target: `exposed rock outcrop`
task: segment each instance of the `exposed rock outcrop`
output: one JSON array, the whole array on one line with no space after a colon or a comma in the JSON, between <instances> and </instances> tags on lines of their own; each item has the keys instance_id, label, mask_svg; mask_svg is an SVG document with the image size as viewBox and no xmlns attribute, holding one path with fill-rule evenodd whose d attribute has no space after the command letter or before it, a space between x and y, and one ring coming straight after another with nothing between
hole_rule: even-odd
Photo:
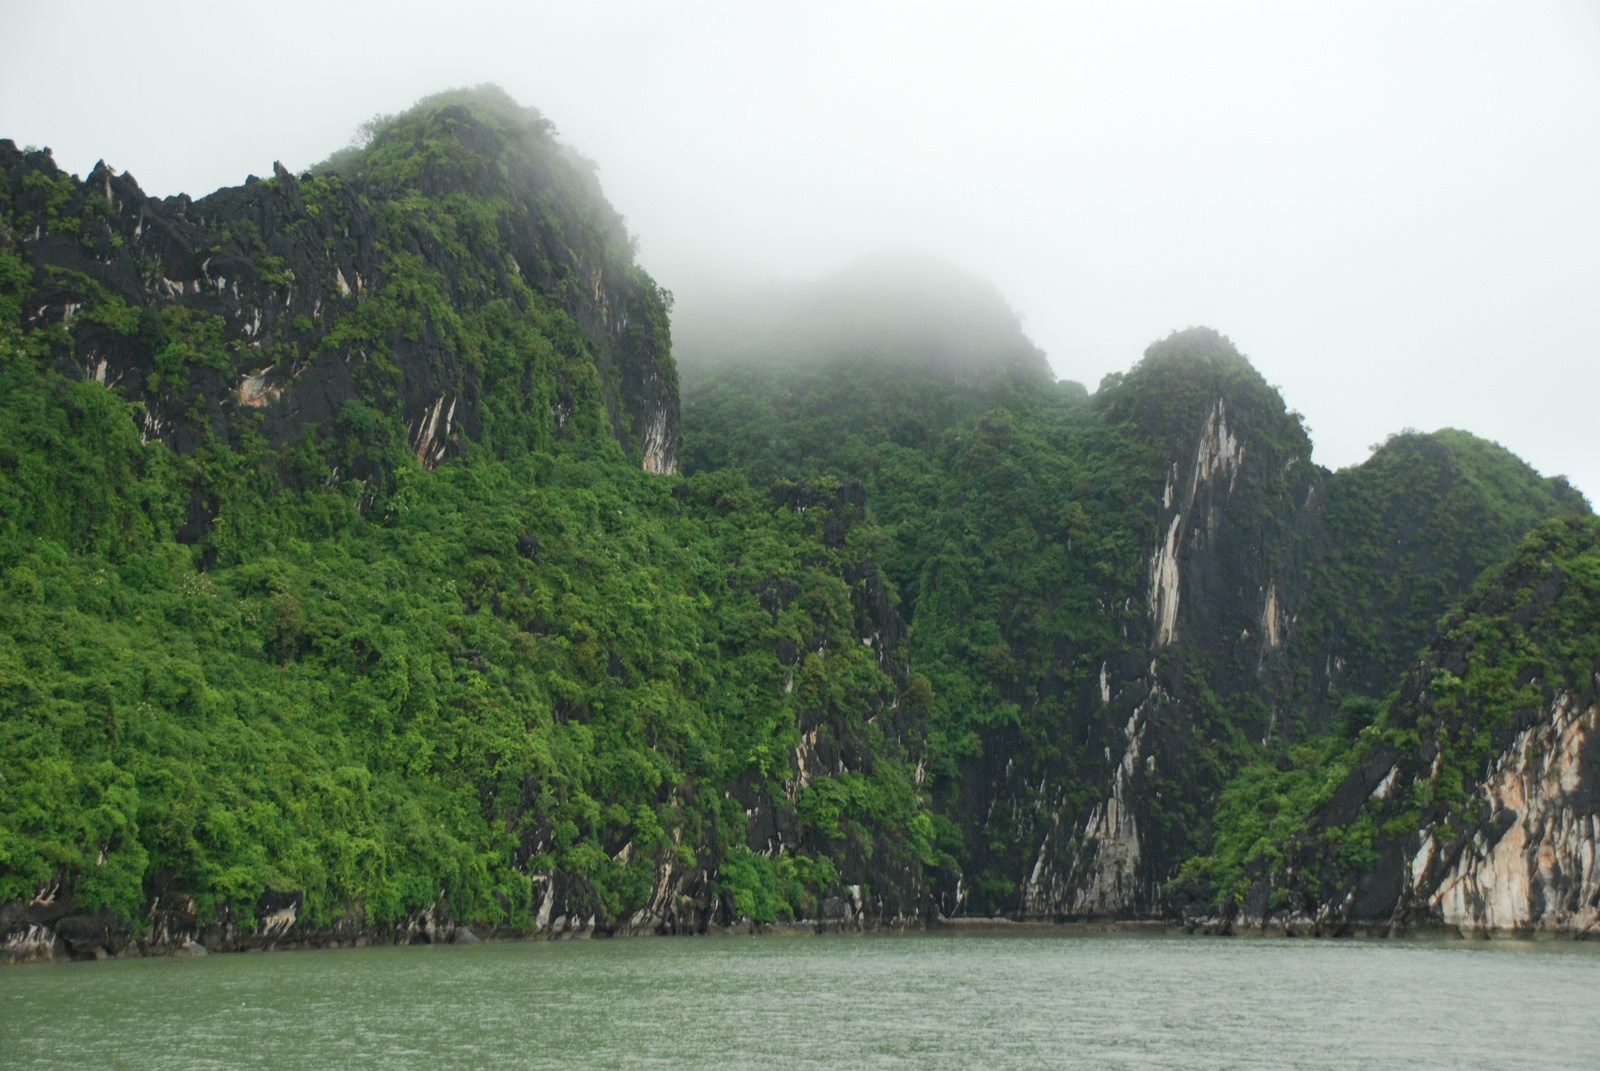
<instances>
[{"instance_id":1,"label":"exposed rock outcrop","mask_svg":"<svg viewBox=\"0 0 1600 1071\"><path fill-rule=\"evenodd\" d=\"M1028 855L1005 863L1015 876L1019 917L1057 920L1160 917L1166 910L1164 886L1189 850L1188 831L1174 821L1174 812L1205 814L1217 787L1194 753L1193 740L1213 730L1215 697L1251 696L1236 708L1261 711L1250 732L1261 740L1274 732L1274 696L1286 674L1283 640L1294 626L1288 606L1305 590L1306 503L1323 475L1308 463L1310 444L1297 420L1221 336L1201 330L1151 348L1133 390L1124 382L1106 418L1131 421L1162 453L1143 591L1106 591L1101 600L1109 616L1126 619L1118 646L1095 653L1100 672L1067 696L1076 710L1060 734L1092 741L1104 787L1090 803L1081 801L1082 765L1026 781L1019 773L1037 764L1003 731L985 741L992 756L972 769L990 814L1002 806L1015 815L1017 846L1031 846Z\"/></svg>"},{"instance_id":2,"label":"exposed rock outcrop","mask_svg":"<svg viewBox=\"0 0 1600 1071\"><path fill-rule=\"evenodd\" d=\"M1122 642L1092 653L1098 673L1055 698L1045 689L1014 697L1020 706L1052 700L1069 710L1050 740L1029 742L1008 726L986 732L983 757L966 761L957 805L977 867L1015 885L1015 900L993 896L978 911L1045 920L1183 917L1214 928L1279 926L1336 931L1349 919L1392 911L1399 886L1382 893L1370 881L1345 904L1274 900L1269 884L1225 913L1168 890L1217 804L1228 738L1269 745L1329 729L1345 684L1375 679L1392 654L1375 650L1365 635L1374 632L1421 650L1427 613L1456 583L1464 596L1475 562L1501 533L1445 533L1439 515L1408 519L1389 499L1420 483L1441 498L1478 478L1462 462L1508 466L1467 436L1452 452L1404 440L1381 459L1390 469L1408 466L1403 481L1375 465L1386 484L1354 471L1332 474L1309 463L1311 443L1298 419L1220 335L1193 329L1152 347L1136 371L1106 393L1105 417L1132 428L1158 452L1149 543L1140 591L1105 590L1100 609L1121 625ZM1583 814L1565 797L1517 812L1533 821L1525 842L1514 839L1488 858L1542 853L1540 867L1563 877L1528 880L1530 902L1549 901L1588 881ZM1453 919L1491 911L1507 881L1485 863L1464 862L1460 878L1438 889L1438 909ZM1564 484L1545 494L1534 473L1508 469L1503 486L1540 503L1545 515L1566 510ZM1403 572L1413 560L1431 571L1417 608L1391 602L1394 587L1425 586ZM1397 807L1407 782L1385 766L1350 799L1357 811L1384 776ZM1044 656L1062 661L1082 655L1059 643ZM1076 762L1043 757L1070 749L1085 740ZM1381 620L1360 621L1361 606L1382 605ZM993 829L1007 829L1009 844L995 839ZM1327 819L1341 828L1357 815Z\"/></svg>"},{"instance_id":3,"label":"exposed rock outcrop","mask_svg":"<svg viewBox=\"0 0 1600 1071\"><path fill-rule=\"evenodd\" d=\"M1538 528L1511 562L1446 621L1436 642L1408 676L1390 709L1386 731L1366 734L1367 744L1330 800L1309 819L1306 833L1284 845L1281 866L1257 860L1249 896L1216 912L1203 902L1177 906L1190 927L1224 932L1393 933L1442 928L1467 936L1536 934L1600 938L1600 733L1600 570L1600 522L1575 517Z\"/></svg>"},{"instance_id":4,"label":"exposed rock outcrop","mask_svg":"<svg viewBox=\"0 0 1600 1071\"><path fill-rule=\"evenodd\" d=\"M1436 824L1422 831L1420 848L1410 861L1404 911L1411 917L1433 916L1466 934L1533 931L1600 937L1600 794L1595 759L1600 753L1592 741L1598 708L1577 709L1568 693L1560 693L1540 724L1524 729L1495 761L1493 773L1474 796L1484 819L1454 853L1439 850L1434 835L1449 837L1451 831Z\"/></svg>"},{"instance_id":5,"label":"exposed rock outcrop","mask_svg":"<svg viewBox=\"0 0 1600 1071\"><path fill-rule=\"evenodd\" d=\"M558 143L539 114L494 98L488 111L428 101L386 131L345 169L297 176L277 164L271 177L201 197L148 198L131 176L100 164L82 181L61 172L47 151L25 153L0 140L0 178L17 217L31 224L18 236L35 280L23 327L60 327L52 354L64 370L107 384L144 409L144 433L186 453L204 443L237 444L244 435L261 434L271 445L350 434L348 403L371 405L403 424L412 454L429 469L484 432L486 394L515 392L552 435L572 434L574 411L595 393L615 438L651 472L675 472L679 435L677 391L662 291L633 263L631 240L588 169ZM489 226L467 236L428 198L475 197L498 209ZM410 137L417 137L417 168L378 165ZM460 146L449 166L422 142L424 135ZM539 346L560 356L535 358Z\"/></svg>"}]
</instances>

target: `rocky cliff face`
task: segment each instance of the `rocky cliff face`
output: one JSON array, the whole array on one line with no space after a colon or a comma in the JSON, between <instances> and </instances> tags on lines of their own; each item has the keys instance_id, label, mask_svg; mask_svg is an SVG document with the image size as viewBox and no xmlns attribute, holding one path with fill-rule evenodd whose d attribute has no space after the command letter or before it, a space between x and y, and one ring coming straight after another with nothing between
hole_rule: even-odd
<instances>
[{"instance_id":1,"label":"rocky cliff face","mask_svg":"<svg viewBox=\"0 0 1600 1071\"><path fill-rule=\"evenodd\" d=\"M60 172L47 152L24 153L0 140L0 176L34 282L24 309L24 329L57 326L49 356L64 368L112 387L143 408L144 432L184 453L207 441L228 445L256 435L275 448L309 435L317 444L348 434L350 404L367 406L397 421L409 450L430 469L495 428L528 441L592 433L590 408L599 409L606 430L650 472L675 472L678 443L677 391L662 291L633 263L630 239L585 162L555 141L548 122L497 94L435 97L384 126L365 150L344 155L339 166L297 176L276 165L273 176L203 197L149 198L131 177L99 164L84 181Z\"/></svg>"},{"instance_id":2,"label":"rocky cliff face","mask_svg":"<svg viewBox=\"0 0 1600 1071\"><path fill-rule=\"evenodd\" d=\"M1153 345L1130 374L1110 377L1092 399L1074 387L995 374L976 356L960 382L944 377L948 354L920 367L891 345L902 364L870 358L881 337L846 346L817 332L811 364L791 371L751 362L696 377L687 404L696 466L749 465L754 472L837 471L865 481L874 511L896 537L885 563L905 601L913 669L928 675L938 696L929 791L936 809L960 829L961 847L931 875L936 910L947 917L1003 915L1043 919L1165 917L1184 908L1170 890L1184 863L1205 848L1222 789L1244 764L1333 729L1345 701L1379 698L1432 635L1434 622L1488 565L1505 560L1527 529L1549 517L1588 509L1561 481L1544 480L1502 449L1459 432L1396 436L1365 465L1334 474L1311 463L1311 442L1298 417L1223 336L1195 328Z\"/></svg>"},{"instance_id":3,"label":"rocky cliff face","mask_svg":"<svg viewBox=\"0 0 1600 1071\"><path fill-rule=\"evenodd\" d=\"M481 939L468 925L458 923L446 897L389 925L370 925L355 906L329 925L310 926L299 918L303 895L267 890L254 905L251 921L243 921L230 906L202 921L191 896L167 888L152 897L144 917L136 924L111 910L87 911L59 887L46 887L31 902L0 905L0 963L20 963L67 959L102 959L141 955L198 955L221 952L353 947L381 944L471 944Z\"/></svg>"},{"instance_id":4,"label":"rocky cliff face","mask_svg":"<svg viewBox=\"0 0 1600 1071\"><path fill-rule=\"evenodd\" d=\"M1600 812L1600 742L1595 732L1600 681L1600 572L1600 528L1592 518L1574 518L1537 529L1510 563L1446 621L1433 645L1407 675L1383 726L1366 730L1350 757L1349 774L1283 850L1277 866L1258 858L1248 897L1215 913L1198 904L1188 910L1191 925L1215 929L1339 934L1354 931L1385 933L1442 926L1467 935L1543 933L1585 937L1600 934L1600 874L1596 865Z\"/></svg>"},{"instance_id":5,"label":"rocky cliff face","mask_svg":"<svg viewBox=\"0 0 1600 1071\"><path fill-rule=\"evenodd\" d=\"M1473 797L1483 817L1469 837L1447 825L1433 822L1421 834L1421 845L1409 862L1401 921L1411 924L1434 917L1466 935L1526 931L1600 937L1600 872L1595 863L1600 844L1600 795L1597 791L1596 757L1599 753L1591 741L1598 711L1592 700L1586 708L1577 708L1571 696L1562 692L1536 724L1520 732L1494 761L1493 771Z\"/></svg>"},{"instance_id":6,"label":"rocky cliff face","mask_svg":"<svg viewBox=\"0 0 1600 1071\"><path fill-rule=\"evenodd\" d=\"M1127 606L1120 642L1099 653L1098 671L1076 694L1078 733L1088 733L1093 774L1076 764L1028 783L1012 771L1037 766L1021 754L986 788L991 800L1020 814L1016 838L1033 849L1016 877L1021 915L1034 918L1151 917L1164 912L1165 884L1192 849L1193 824L1212 804L1217 776L1194 743L1240 731L1259 743L1279 731L1287 646L1306 585L1301 532L1324 475L1309 464L1310 444L1296 419L1219 336L1201 331L1152 348L1145 361L1111 397L1102 419L1128 423L1144 441L1162 479L1153 496L1152 534L1136 589L1113 593L1107 601Z\"/></svg>"},{"instance_id":7,"label":"rocky cliff face","mask_svg":"<svg viewBox=\"0 0 1600 1071\"><path fill-rule=\"evenodd\" d=\"M1042 359L992 293L977 301L981 332L939 350L930 370L893 337L905 315L872 320L874 347L803 371L816 397L783 387L785 369L733 376L719 415L718 465L744 463L739 449L760 449L760 472L783 473L791 438L849 477L776 482L752 508L743 478L670 483L640 477L678 467L677 384L665 317L670 299L635 264L590 167L554 141L548 123L494 94L444 94L387 123L365 147L297 177L280 169L198 201L146 198L129 175L63 176L48 156L0 142L9 220L0 244L22 281L0 278L0 298L22 291L19 344L40 364L104 385L136 405L144 440L216 461L220 451L275 476L274 494L334 488L363 517L374 500L356 481L382 483L397 461L428 469L479 450L502 461L568 440L653 488L631 522L654 533L627 546L591 488L599 469L546 489L478 532L460 576L436 577L451 635L419 645L464 723L522 703L513 728L457 788L488 816L478 852L500 884L477 886L473 918L541 938L750 928L759 896L819 927L919 925L943 917L1183 919L1193 927L1342 933L1355 925L1591 933L1596 926L1594 523L1549 528L1436 638L1432 624L1531 524L1587 506L1563 484L1542 480L1499 448L1453 433L1399 437L1363 467L1332 474L1310 463L1311 443L1297 416L1223 337L1203 328L1172 336L1094 396L1049 381ZM400 917L371 923L349 892L264 887L196 909L197 887L140 864L144 915L136 921L76 900L70 880L0 907L0 958L473 939L433 878L409 883ZM1362 732L1346 776L1276 863L1253 861L1248 895L1217 898L1173 885L1205 843L1221 791L1241 765L1331 727L1343 699L1376 699L1432 637L1382 724ZM571 769L499 767L506 752L618 711L625 729L659 753L646 682L673 710L716 713L691 734L740 744L707 744L658 794L570 783ZM235 669L278 673L313 654L289 578L227 589L247 643ZM116 704L147 703L144 681L82 680L75 658L33 642L85 725L103 723L114 742ZM695 633L684 647L565 597L618 576L640 581L623 600ZM178 540L198 544L219 515L199 464ZM760 412L739 383L768 383L801 437L742 426ZM736 517L737 536L673 528L666 517ZM196 575L219 564L197 548L179 595L213 590ZM299 591L343 607L359 599L335 585ZM44 606L33 572L5 581ZM234 546L220 567L249 566L255 547ZM349 617L318 624L330 651ZM35 685L13 703L35 719Z\"/></svg>"},{"instance_id":8,"label":"rocky cliff face","mask_svg":"<svg viewBox=\"0 0 1600 1071\"><path fill-rule=\"evenodd\" d=\"M982 753L961 760L959 780L934 786L939 808L964 827L967 870L939 877L936 900L945 915L1000 913L1038 919L1164 917L1181 908L1168 892L1183 863L1202 845L1224 783L1247 757L1330 729L1341 701L1391 677L1396 650L1420 651L1439 612L1464 593L1483 563L1503 560L1529 525L1584 503L1499 450L1458 433L1401 438L1360 469L1333 474L1310 463L1311 443L1298 418L1224 338L1194 329L1152 347L1132 374L1103 388L1086 418L1099 423L1074 460L1088 470L1119 463L1121 503L1143 492L1146 512L1109 539L1078 532L1079 541L1108 548L1129 535L1149 539L1129 576L1099 584L1090 606L1064 570L1026 614L1000 600L1000 654L972 668L1002 679L996 699L1014 705L1014 720L980 730ZM945 628L945 588L979 592L1008 564L996 559L985 572L940 561L914 603L912 632ZM951 521L905 517L900 526L929 524L936 533L924 543L947 557L950 541L971 538L969 497L1001 500L1017 470L999 466L950 500ZM1073 557L1073 521L1055 528L1076 503L1027 507L1040 538L1028 554ZM986 417L963 439L1000 453L1016 450L1011 424ZM1017 453L1018 464L1043 468L1056 458ZM1015 521L1002 517L994 535L1014 543Z\"/></svg>"}]
</instances>

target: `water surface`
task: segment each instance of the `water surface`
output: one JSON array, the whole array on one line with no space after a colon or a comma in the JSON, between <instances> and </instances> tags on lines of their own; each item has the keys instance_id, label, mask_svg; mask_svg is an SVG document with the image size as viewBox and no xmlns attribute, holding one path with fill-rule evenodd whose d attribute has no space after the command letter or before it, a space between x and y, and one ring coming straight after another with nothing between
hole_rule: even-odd
<instances>
[{"instance_id":1,"label":"water surface","mask_svg":"<svg viewBox=\"0 0 1600 1071\"><path fill-rule=\"evenodd\" d=\"M1573 943L1312 941L1035 933L693 938L318 951L43 965L0 969L0 1067L119 1068L997 1068L1600 1068L1600 1032L1593 1011L1600 988L1600 947Z\"/></svg>"}]
</instances>

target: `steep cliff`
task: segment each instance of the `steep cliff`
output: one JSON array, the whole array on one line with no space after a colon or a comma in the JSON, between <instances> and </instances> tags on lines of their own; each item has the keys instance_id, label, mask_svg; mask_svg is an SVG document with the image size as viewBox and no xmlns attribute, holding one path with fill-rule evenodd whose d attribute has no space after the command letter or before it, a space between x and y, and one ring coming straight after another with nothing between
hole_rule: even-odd
<instances>
[{"instance_id":1,"label":"steep cliff","mask_svg":"<svg viewBox=\"0 0 1600 1071\"><path fill-rule=\"evenodd\" d=\"M902 626L872 558L881 541L855 487L825 480L754 492L736 472L676 478L677 398L662 292L633 266L626 234L583 165L533 113L482 91L432 98L308 176L278 175L200 200L152 201L102 167L84 183L58 172L47 153L0 152L0 591L0 959L466 938L471 933L553 936L749 927L809 916L836 926L922 917L931 824L919 789L925 689L905 673Z\"/></svg>"},{"instance_id":2,"label":"steep cliff","mask_svg":"<svg viewBox=\"0 0 1600 1071\"><path fill-rule=\"evenodd\" d=\"M1204 328L1173 334L1095 392L1057 381L991 286L926 261L876 260L728 315L686 378L684 468L678 475L678 383L668 338L669 297L633 264L629 236L583 163L536 113L485 89L430 98L312 171L159 203L102 166L80 182L39 152L0 152L0 959L537 936L913 925L951 917L1183 919L1193 927L1338 931L1364 925L1594 929L1595 526L1581 495L1461 431L1396 436L1363 465L1333 474L1314 465L1303 422L1224 337ZM1514 563L1462 607L1476 578L1517 552Z\"/></svg>"},{"instance_id":3,"label":"steep cliff","mask_svg":"<svg viewBox=\"0 0 1600 1071\"><path fill-rule=\"evenodd\" d=\"M1014 836L1034 852L1021 875L1021 911L1043 917L1154 914L1162 908L1162 884L1192 849L1195 834L1211 805L1218 769L1228 767L1250 743L1269 740L1282 716L1275 692L1304 579L1294 525L1319 475L1309 462L1310 444L1297 419L1225 340L1209 332L1191 332L1151 348L1143 362L1101 400L1097 417L1156 463L1160 484L1146 483L1151 523L1144 531L1143 569L1134 588L1106 591L1107 601L1124 605L1120 635L1098 651L1100 673L1067 694L1080 719L1087 713L1092 746L1071 770L1034 777L1040 786L1032 812L1020 805L1034 795L1025 776L995 783L991 790L1022 816ZM1071 775L1079 798L1058 786ZM1069 719L1057 731L1077 729ZM1085 814L1083 793L1093 793Z\"/></svg>"},{"instance_id":4,"label":"steep cliff","mask_svg":"<svg viewBox=\"0 0 1600 1071\"><path fill-rule=\"evenodd\" d=\"M875 359L871 346L786 368L736 364L688 381L685 408L689 468L748 463L755 473L836 471L862 480L889 540L883 565L905 598L913 670L927 675L936 698L930 723L930 792L949 829L935 889L943 913L1047 918L1161 916L1190 902L1173 884L1185 865L1209 851L1217 803L1237 774L1335 728L1343 705L1377 696L1429 639L1434 617L1463 596L1483 566L1504 560L1527 529L1547 518L1588 508L1561 480L1545 480L1501 448L1458 432L1396 436L1361 467L1332 474L1310 463L1311 444L1297 417L1225 339L1202 328L1154 345L1130 373L1109 378L1094 396L979 359L954 375L944 357L927 365Z\"/></svg>"},{"instance_id":5,"label":"steep cliff","mask_svg":"<svg viewBox=\"0 0 1600 1071\"><path fill-rule=\"evenodd\" d=\"M1508 562L1442 623L1436 636L1376 721L1324 766L1318 804L1293 831L1255 854L1220 912L1199 901L1187 909L1192 926L1339 934L1356 930L1393 932L1438 925L1471 934L1540 932L1580 936L1600 936L1600 746L1595 733L1600 675L1600 521L1574 517L1537 528Z\"/></svg>"},{"instance_id":6,"label":"steep cliff","mask_svg":"<svg viewBox=\"0 0 1600 1071\"><path fill-rule=\"evenodd\" d=\"M1306 732L1324 732L1333 726L1341 699L1353 695L1380 698L1394 688L1423 646L1433 640L1438 619L1455 605L1485 571L1503 565L1528 531L1553 515L1588 513L1587 503L1560 477L1544 479L1509 451L1461 431L1446 429L1429 434L1410 432L1388 438L1364 464L1329 474L1317 491L1318 551L1301 613L1305 623L1295 634L1291 659L1298 675L1290 703Z\"/></svg>"},{"instance_id":7,"label":"steep cliff","mask_svg":"<svg viewBox=\"0 0 1600 1071\"><path fill-rule=\"evenodd\" d=\"M401 423L409 449L426 468L462 453L469 441L524 448L606 429L651 472L675 470L678 433L676 378L668 337L667 296L636 266L623 221L602 196L591 165L555 140L551 123L492 88L440 94L379 125L369 144L299 178L277 165L273 176L201 197L147 198L132 177L99 164L83 182L61 172L47 152L23 153L0 141L0 166L16 236L34 277L22 324L59 368L107 384L142 408L142 433L187 454L208 441L228 446L256 434L275 448L307 436L332 461L347 405L369 406Z\"/></svg>"}]
</instances>

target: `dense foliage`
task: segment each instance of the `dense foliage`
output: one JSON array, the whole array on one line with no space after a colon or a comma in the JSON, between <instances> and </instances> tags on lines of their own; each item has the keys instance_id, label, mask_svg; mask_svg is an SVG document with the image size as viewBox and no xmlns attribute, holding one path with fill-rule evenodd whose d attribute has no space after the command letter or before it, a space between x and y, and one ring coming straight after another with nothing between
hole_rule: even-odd
<instances>
[{"instance_id":1,"label":"dense foliage","mask_svg":"<svg viewBox=\"0 0 1600 1071\"><path fill-rule=\"evenodd\" d=\"M1421 829L1442 845L1459 844L1478 832L1485 816L1474 812L1473 793L1518 732L1537 722L1559 697L1592 696L1600 673L1600 518L1580 516L1546 522L1530 532L1507 562L1480 578L1463 604L1445 616L1421 657L1384 700L1347 699L1335 729L1277 756L1265 756L1244 768L1225 788L1209 853L1189 860L1176 884L1193 880L1218 901L1244 902L1252 886L1271 886L1271 907L1297 900L1303 908L1356 885L1388 849L1409 845ZM1404 791L1373 794L1361 772L1391 770Z\"/></svg>"},{"instance_id":2,"label":"dense foliage","mask_svg":"<svg viewBox=\"0 0 1600 1071\"><path fill-rule=\"evenodd\" d=\"M136 917L158 888L193 893L203 918L226 912L245 923L268 890L303 892L302 919L315 926L352 911L381 926L439 901L471 920L529 928L554 874L579 885L606 925L657 898L664 873L696 874L699 889L758 922L814 914L849 885L893 912L1017 913L1022 886L1054 850L1080 884L1094 868L1089 824L1111 800L1139 818L1145 871L1236 896L1300 834L1371 748L1416 745L1424 728L1396 720L1390 692L1445 613L1537 523L1588 508L1573 490L1464 432L1398 436L1353 470L1318 470L1304 424L1226 339L1204 328L1174 334L1095 392L1055 379L993 291L946 279L916 302L858 272L786 307L774 330L685 376L683 476L670 475L677 392L664 293L633 263L630 239L584 162L555 140L546 120L494 90L435 96L316 169L169 205L199 247L132 261L129 242L155 243L127 175L77 183L40 154L7 153L15 180L0 216L0 904L60 882L83 908ZM1443 779L1397 823L1453 801L1488 745L1437 730ZM1151 624L1162 595L1153 563L1166 540L1184 600L1175 627ZM1361 866L1384 825L1323 830L1341 865ZM1510 679L1497 662L1434 689L1478 702ZM1589 528L1541 528L1545 560ZM1582 604L1546 632L1591 626ZM1558 567L1584 577L1588 551L1572 550Z\"/></svg>"},{"instance_id":3,"label":"dense foliage","mask_svg":"<svg viewBox=\"0 0 1600 1071\"><path fill-rule=\"evenodd\" d=\"M0 764L0 897L31 893L59 870L73 876L80 900L135 913L146 875L171 870L185 887L248 906L266 886L306 890L312 918L355 898L380 923L447 890L458 909L495 919L529 909L526 870L559 868L591 877L616 911L646 896L662 851L713 870L728 848L743 848L744 817L714 790L748 771L782 783L802 708L856 728L893 694L893 684L858 642L842 562L871 544L868 530L837 550L821 542L822 515L775 510L736 476L708 475L675 487L619 462L614 448L578 445L508 461L480 458L429 473L399 465L395 490L361 513L355 490L250 493L268 456L219 451L174 460L164 447L140 444L127 410L98 385L66 382L12 349L3 366L5 544ZM250 530L256 553L199 570L200 551L171 541L186 465L219 469L246 489L222 502L219 531ZM850 824L912 819L919 805L890 744L855 793L829 811L827 778L808 789L823 805L799 805L826 843ZM89 497L76 516L29 508L27 499L62 468L120 508L102 509ZM774 649L780 636L809 651L792 692ZM796 585L793 604L773 615L757 594L774 577ZM742 856L727 881L756 888L770 861ZM793 913L816 886L772 903L766 914Z\"/></svg>"},{"instance_id":4,"label":"dense foliage","mask_svg":"<svg viewBox=\"0 0 1600 1071\"><path fill-rule=\"evenodd\" d=\"M193 892L204 919L225 905L245 923L265 889L304 891L303 918L314 925L355 906L374 925L432 904L442 891L467 918L529 925L533 875L557 871L586 880L611 920L647 901L662 861L709 875L744 913L763 920L815 910L841 879L831 856L877 850L918 864L931 850L904 740L868 723L897 700L903 677L858 640L853 580L881 537L857 516L832 540L826 501L802 513L751 490L736 472L680 480L646 474L612 437L615 396L598 342L560 306L561 284L539 290L500 263L502 232L530 208L503 198L507 172L549 164L553 141L508 162L466 152L451 130L538 122L492 94L435 100L387 124L349 169L410 194L341 200L337 170L296 184L310 222L331 214L336 231L351 203L377 214L383 271L359 301L280 324L259 347L229 344L218 317L155 301L137 310L84 275L64 274L22 256L23 208L0 204L0 798L0 899L25 898L60 878L82 906L137 917L153 887ZM288 363L344 359L360 386L328 423L276 444L256 412L224 427L204 415L214 376L281 347ZM438 359L464 364L482 403L474 436L453 439L454 460L430 471L401 415L408 375L384 358L409 340L433 340ZM749 852L735 781L791 802L807 854ZM154 355L132 403L77 371L109 336ZM803 722L854 745L852 769L795 784L787 762ZM94 243L106 204L61 177L66 193L48 206ZM267 277L293 271L239 223L217 223ZM149 435L152 412L187 405L192 431L178 450ZM31 324L21 307L40 286L73 299L64 320ZM643 311L627 330L665 334L664 307L648 278L634 270ZM448 275L409 252L421 227L460 267ZM626 240L618 219L599 214L595 249ZM547 234L563 230L559 204L545 205Z\"/></svg>"},{"instance_id":5,"label":"dense foliage","mask_svg":"<svg viewBox=\"0 0 1600 1071\"><path fill-rule=\"evenodd\" d=\"M1587 514L1589 505L1562 477L1542 478L1511 452L1460 430L1445 429L1431 433L1408 432L1388 438L1364 464L1333 473L1326 482L1324 515L1328 550L1308 597L1297 642L1312 662L1318 651L1336 651L1343 665L1334 673L1339 692L1379 698L1393 688L1424 645L1433 639L1438 621L1486 571L1503 565L1531 529L1552 516Z\"/></svg>"},{"instance_id":6,"label":"dense foliage","mask_svg":"<svg viewBox=\"0 0 1600 1071\"><path fill-rule=\"evenodd\" d=\"M1545 480L1500 447L1456 431L1395 436L1362 466L1322 475L1310 465L1311 443L1299 419L1227 341L1209 331L1190 331L1155 346L1129 374L1110 376L1093 397L1022 362L976 364L961 372L866 351L780 364L754 360L685 379L685 460L689 472L739 464L757 480L827 471L862 480L887 539L883 563L904 597L913 665L934 687L928 754L939 809L967 827L954 852L974 886L973 910L1014 910L1017 875L1026 871L1043 834L1028 816L1046 802L1081 815L1106 790L1105 758L1121 748L1125 714L1111 715L1095 686L1107 668L1137 671L1148 641L1148 568L1170 459L1193 456L1196 434L1219 397L1247 458L1227 497L1253 527L1238 535L1272 555L1262 566L1304 586L1291 642L1280 668L1268 674L1215 634L1192 637L1166 657L1168 678L1188 694L1182 723L1165 734L1147 807L1152 831L1174 845L1173 865L1211 845L1184 873L1217 872L1218 889L1239 878L1245 858L1296 829L1339 782L1377 703L1430 638L1435 619L1542 519L1588 507L1561 479ZM1229 598L1246 577L1231 573L1209 577L1191 567L1190 598ZM1023 782L1017 807L993 807L1002 776Z\"/></svg>"}]
</instances>

